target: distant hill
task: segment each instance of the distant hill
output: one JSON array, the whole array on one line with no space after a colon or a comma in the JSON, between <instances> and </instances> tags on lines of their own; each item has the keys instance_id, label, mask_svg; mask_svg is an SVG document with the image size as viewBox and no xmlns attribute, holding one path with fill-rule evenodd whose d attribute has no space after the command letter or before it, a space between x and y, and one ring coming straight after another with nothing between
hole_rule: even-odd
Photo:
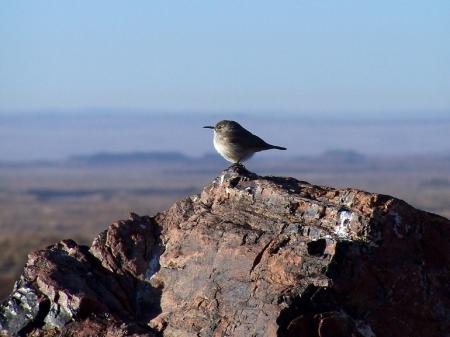
<instances>
[{"instance_id":1,"label":"distant hill","mask_svg":"<svg viewBox=\"0 0 450 337\"><path fill-rule=\"evenodd\" d=\"M331 150L327 150L319 157L322 161L323 159L327 160L332 161L349 164L358 164L363 163L367 161L367 158L362 154L358 152L353 150L341 149L335 149Z\"/></svg>"},{"instance_id":2,"label":"distant hill","mask_svg":"<svg viewBox=\"0 0 450 337\"><path fill-rule=\"evenodd\" d=\"M186 162L191 160L191 158L179 152L141 152L119 153L113 153L103 152L90 155L82 155L72 156L69 158L69 162L74 163L83 163L92 165L115 164L142 163L151 162Z\"/></svg>"}]
</instances>

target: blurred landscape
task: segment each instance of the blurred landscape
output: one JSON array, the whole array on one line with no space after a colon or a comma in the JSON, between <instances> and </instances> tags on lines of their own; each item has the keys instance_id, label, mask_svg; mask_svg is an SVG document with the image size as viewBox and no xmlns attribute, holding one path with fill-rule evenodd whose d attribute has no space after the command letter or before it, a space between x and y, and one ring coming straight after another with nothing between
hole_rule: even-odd
<instances>
[{"instance_id":1,"label":"blurred landscape","mask_svg":"<svg viewBox=\"0 0 450 337\"><path fill-rule=\"evenodd\" d=\"M0 298L9 293L23 266L27 253L68 237L87 244L112 222L127 217L129 212L152 215L167 208L174 202L189 195L198 193L230 164L213 151L212 134L200 127L215 122L219 117L184 119L158 117L147 120L145 116L102 119L96 116L72 120L68 117L25 118L1 116L0 121L1 141L0 183ZM387 121L335 121L299 119L286 120L264 119L236 116L246 126L271 142L289 147L287 152L268 151L258 154L246 164L249 169L261 175L275 175L290 176L313 184L350 187L396 196L419 208L450 218L450 154L446 130L450 130L448 119L435 122L425 120L397 122Z\"/></svg>"}]
</instances>

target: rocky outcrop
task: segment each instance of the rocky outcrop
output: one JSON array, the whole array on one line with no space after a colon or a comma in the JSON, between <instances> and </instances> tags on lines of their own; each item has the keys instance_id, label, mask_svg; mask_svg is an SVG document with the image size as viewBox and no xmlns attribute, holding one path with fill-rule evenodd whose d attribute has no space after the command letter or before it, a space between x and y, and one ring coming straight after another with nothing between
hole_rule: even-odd
<instances>
[{"instance_id":1,"label":"rocky outcrop","mask_svg":"<svg viewBox=\"0 0 450 337\"><path fill-rule=\"evenodd\" d=\"M345 336L450 336L450 220L415 209L404 202L388 196L373 194L353 189L337 189L316 186L290 178L260 177L236 165L225 171L198 195L192 196L175 204L168 210L152 218L132 214L129 220L116 222L97 237L90 248L68 240L30 254L22 275L9 299L0 307L0 328L4 334L38 336L246 336L318 336L322 337Z\"/></svg>"}]
</instances>

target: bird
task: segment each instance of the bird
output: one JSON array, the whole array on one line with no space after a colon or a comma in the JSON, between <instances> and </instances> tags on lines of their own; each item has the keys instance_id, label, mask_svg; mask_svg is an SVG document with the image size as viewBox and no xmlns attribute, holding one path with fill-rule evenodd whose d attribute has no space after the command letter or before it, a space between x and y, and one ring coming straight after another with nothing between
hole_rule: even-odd
<instances>
[{"instance_id":1,"label":"bird","mask_svg":"<svg viewBox=\"0 0 450 337\"><path fill-rule=\"evenodd\" d=\"M286 150L286 147L277 146L266 143L264 140L247 130L235 121L229 120L223 120L212 126L204 126L203 128L214 129L214 138L213 142L216 150L220 155L228 161L234 164L238 164L252 157L256 152L273 149Z\"/></svg>"}]
</instances>

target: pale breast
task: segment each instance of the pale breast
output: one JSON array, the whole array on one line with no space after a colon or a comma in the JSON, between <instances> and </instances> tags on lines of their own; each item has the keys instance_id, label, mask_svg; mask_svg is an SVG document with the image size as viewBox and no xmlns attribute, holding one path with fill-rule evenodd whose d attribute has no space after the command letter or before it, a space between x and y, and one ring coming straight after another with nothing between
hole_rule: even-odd
<instances>
[{"instance_id":1,"label":"pale breast","mask_svg":"<svg viewBox=\"0 0 450 337\"><path fill-rule=\"evenodd\" d=\"M253 155L254 151L247 149L242 148L242 147L235 144L230 144L226 142L226 140L215 132L214 133L214 146L217 152L229 162L235 163L249 159Z\"/></svg>"},{"instance_id":2,"label":"pale breast","mask_svg":"<svg viewBox=\"0 0 450 337\"><path fill-rule=\"evenodd\" d=\"M217 152L228 161L234 163L238 161L238 158L235 157L232 150L231 150L229 146L227 146L221 137L216 134L216 132L214 132L214 146Z\"/></svg>"}]
</instances>

